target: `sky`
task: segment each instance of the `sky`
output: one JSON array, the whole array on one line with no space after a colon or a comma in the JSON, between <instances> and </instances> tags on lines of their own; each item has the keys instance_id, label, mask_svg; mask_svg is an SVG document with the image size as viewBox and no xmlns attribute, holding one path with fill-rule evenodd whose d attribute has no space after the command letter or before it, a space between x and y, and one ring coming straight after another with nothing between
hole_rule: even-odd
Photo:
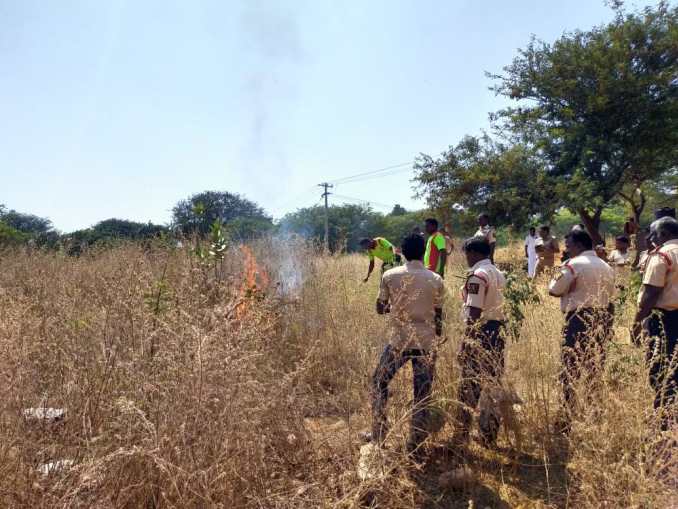
<instances>
[{"instance_id":1,"label":"sky","mask_svg":"<svg viewBox=\"0 0 678 509\"><path fill-rule=\"evenodd\" d=\"M67 232L113 217L167 224L174 203L206 189L239 193L256 202L276 219L295 209L321 203L319 183L412 161L420 152L437 155L467 134L478 134L489 127L488 114L506 103L487 88L493 83L484 72L500 72L530 40L531 34L551 42L568 30L585 29L612 19L612 13L602 0L421 0L174 1L170 0L0 0L0 203L17 210L50 218L59 230ZM381 178L338 185L329 203L343 203L341 196L373 202L375 210L387 212L396 202L410 209L425 205L413 198L412 174L405 165L400 172Z\"/></svg>"}]
</instances>

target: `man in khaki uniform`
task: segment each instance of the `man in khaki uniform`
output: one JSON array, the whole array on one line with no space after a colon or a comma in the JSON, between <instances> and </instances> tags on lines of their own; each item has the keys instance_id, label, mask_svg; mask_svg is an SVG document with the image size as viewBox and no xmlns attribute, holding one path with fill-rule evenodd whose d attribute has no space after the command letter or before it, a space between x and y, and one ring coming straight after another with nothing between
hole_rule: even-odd
<instances>
[{"instance_id":1,"label":"man in khaki uniform","mask_svg":"<svg viewBox=\"0 0 678 509\"><path fill-rule=\"evenodd\" d=\"M642 326L647 344L647 359L650 369L650 382L655 392L654 406L659 411L662 429L667 429L676 419L676 396L678 392L678 359L676 355L676 345L678 341L678 222L670 217L665 217L654 222L651 227L653 236L660 247L649 256L643 276L643 285L639 294L639 302L634 327L634 337L639 338Z\"/></svg>"},{"instance_id":2,"label":"man in khaki uniform","mask_svg":"<svg viewBox=\"0 0 678 509\"><path fill-rule=\"evenodd\" d=\"M503 330L504 320L502 291L505 285L504 275L490 261L491 247L484 238L475 237L464 242L464 250L469 268L466 282L462 289L463 307L463 315L466 326L465 335L458 359L461 370L461 380L459 389L460 409L458 415L460 439L467 440L472 419L471 409L477 407L483 388L489 384L498 383L504 369L504 345ZM487 409L482 409L479 424L481 435L486 444L493 444L496 440L500 423L496 415L487 415Z\"/></svg>"},{"instance_id":3,"label":"man in khaki uniform","mask_svg":"<svg viewBox=\"0 0 678 509\"><path fill-rule=\"evenodd\" d=\"M534 245L538 255L536 275L538 276L543 273L547 268L551 268L555 266L555 256L560 252L560 248L558 242L550 233L550 227L545 225L540 227L539 232L539 237Z\"/></svg>"},{"instance_id":4,"label":"man in khaki uniform","mask_svg":"<svg viewBox=\"0 0 678 509\"><path fill-rule=\"evenodd\" d=\"M390 313L389 323L391 335L389 344L384 348L372 380L372 400L373 420L372 433L365 438L382 445L386 437L387 429L386 409L389 384L400 368L408 362L412 362L414 385L414 394L410 436L407 451L414 452L426 437L429 412L427 407L434 375L436 338L442 334L442 308L445 290L442 277L424 267L425 240L419 235L410 235L402 242L402 253L407 261L406 265L389 270L383 275L376 309L378 314Z\"/></svg>"},{"instance_id":5,"label":"man in khaki uniform","mask_svg":"<svg viewBox=\"0 0 678 509\"><path fill-rule=\"evenodd\" d=\"M565 263L549 285L549 295L560 298L562 311L565 315L565 325L563 331L564 340L562 346L563 371L561 377L564 399L570 411L574 410L574 393L573 382L584 376L593 383L604 365L606 344L609 339L613 323L613 312L611 301L614 294L614 271L606 262L598 257L593 249L592 239L586 231L575 230L570 232L566 238L566 248L572 257Z\"/></svg>"}]
</instances>

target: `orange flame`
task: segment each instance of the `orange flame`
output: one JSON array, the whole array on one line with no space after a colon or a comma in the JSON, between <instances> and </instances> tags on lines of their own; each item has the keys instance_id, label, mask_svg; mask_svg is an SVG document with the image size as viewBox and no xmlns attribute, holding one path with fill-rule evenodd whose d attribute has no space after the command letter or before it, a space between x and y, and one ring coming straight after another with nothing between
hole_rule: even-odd
<instances>
[{"instance_id":1,"label":"orange flame","mask_svg":"<svg viewBox=\"0 0 678 509\"><path fill-rule=\"evenodd\" d=\"M262 294L267 288L269 284L269 277L265 270L259 267L255 256L251 249L246 245L242 245L241 248L244 260L244 279L240 288L238 302L235 309L235 315L237 319L242 319L252 307L252 299Z\"/></svg>"}]
</instances>

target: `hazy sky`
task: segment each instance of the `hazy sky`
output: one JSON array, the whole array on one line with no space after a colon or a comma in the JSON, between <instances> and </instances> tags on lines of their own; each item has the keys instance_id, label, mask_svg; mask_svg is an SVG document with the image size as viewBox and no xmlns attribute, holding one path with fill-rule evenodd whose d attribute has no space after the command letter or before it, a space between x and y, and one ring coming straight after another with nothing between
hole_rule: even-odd
<instances>
[{"instance_id":1,"label":"hazy sky","mask_svg":"<svg viewBox=\"0 0 678 509\"><path fill-rule=\"evenodd\" d=\"M229 190L255 200L276 217L294 209L320 202L317 183L413 160L418 152L439 153L467 133L475 134L488 126L487 113L502 106L489 90L484 71L499 71L533 35L551 41L567 30L592 27L613 17L602 0L444 0L436 1L312 0L288 1L0 0L0 202L11 208L48 217L65 232L111 217L165 223L175 202L201 190ZM336 193L381 204L414 207L409 172L338 187Z\"/></svg>"}]
</instances>

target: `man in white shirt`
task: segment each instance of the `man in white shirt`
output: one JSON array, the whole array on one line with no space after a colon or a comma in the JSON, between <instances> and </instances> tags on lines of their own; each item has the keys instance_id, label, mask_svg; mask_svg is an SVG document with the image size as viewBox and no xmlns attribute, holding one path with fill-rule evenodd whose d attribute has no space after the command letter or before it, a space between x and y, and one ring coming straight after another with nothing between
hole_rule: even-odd
<instances>
[{"instance_id":1,"label":"man in white shirt","mask_svg":"<svg viewBox=\"0 0 678 509\"><path fill-rule=\"evenodd\" d=\"M489 215L485 213L481 213L477 218L479 227L474 237L484 238L490 247L490 253L489 260L494 264L494 258L496 246L496 242L495 231L494 227L490 226L489 221Z\"/></svg>"},{"instance_id":2,"label":"man in white shirt","mask_svg":"<svg viewBox=\"0 0 678 509\"><path fill-rule=\"evenodd\" d=\"M627 266L630 262L630 256L629 249L630 241L628 237L622 235L615 238L615 249L609 254L608 261L612 267L622 267Z\"/></svg>"},{"instance_id":3,"label":"man in white shirt","mask_svg":"<svg viewBox=\"0 0 678 509\"><path fill-rule=\"evenodd\" d=\"M528 277L534 278L536 274L537 261L536 242L537 238L536 233L536 227L531 227L528 235L525 240L525 256L528 262Z\"/></svg>"}]
</instances>

